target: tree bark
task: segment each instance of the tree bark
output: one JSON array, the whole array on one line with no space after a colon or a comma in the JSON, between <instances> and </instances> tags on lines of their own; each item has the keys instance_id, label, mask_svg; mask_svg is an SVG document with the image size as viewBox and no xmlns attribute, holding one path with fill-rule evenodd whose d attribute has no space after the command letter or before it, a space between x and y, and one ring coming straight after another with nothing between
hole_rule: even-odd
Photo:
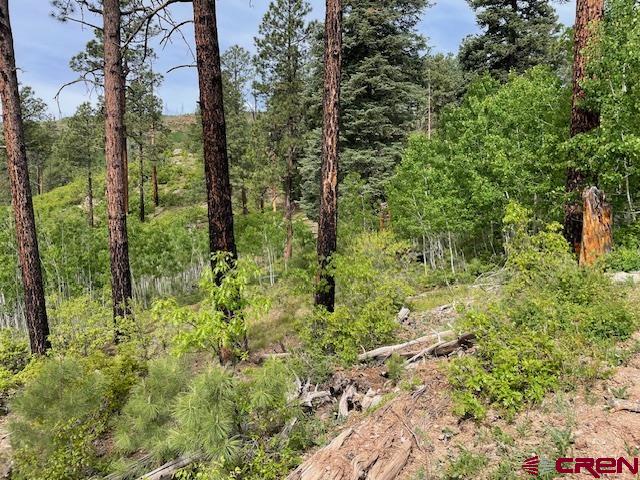
<instances>
[{"instance_id":1,"label":"tree bark","mask_svg":"<svg viewBox=\"0 0 640 480\"><path fill-rule=\"evenodd\" d=\"M242 213L244 215L248 215L249 213L248 206L247 189L244 183L241 186L241 193Z\"/></svg>"},{"instance_id":2,"label":"tree bark","mask_svg":"<svg viewBox=\"0 0 640 480\"><path fill-rule=\"evenodd\" d=\"M319 273L316 287L315 304L324 307L330 312L334 311L335 297L335 281L333 277L327 270L328 264L337 247L338 193L339 134L341 69L342 55L342 0L326 0L325 41L324 63L325 67L323 111L323 135L320 207L318 227L317 252L319 264Z\"/></svg>"},{"instance_id":3,"label":"tree bark","mask_svg":"<svg viewBox=\"0 0 640 480\"><path fill-rule=\"evenodd\" d=\"M200 95L200 104L203 132L204 159L208 209L210 251L212 255L212 269L214 265L213 255L218 252L229 252L234 259L237 255L234 233L231 192L226 137L226 127L223 104L222 78L217 27L215 0L193 0L195 31L195 38Z\"/></svg>"},{"instance_id":4,"label":"tree bark","mask_svg":"<svg viewBox=\"0 0 640 480\"><path fill-rule=\"evenodd\" d=\"M612 245L612 212L611 207L606 201L605 194L595 187L592 187L585 190L583 194L583 222L582 237L580 255L580 265L592 265L602 256L611 251Z\"/></svg>"},{"instance_id":5,"label":"tree bark","mask_svg":"<svg viewBox=\"0 0 640 480\"><path fill-rule=\"evenodd\" d=\"M104 40L104 49L105 115L105 145L107 192L107 203L112 286L113 308L114 319L130 315L130 300L132 296L132 290L128 248L125 170L125 143L124 128L125 86L121 50L121 14L119 0L103 0Z\"/></svg>"},{"instance_id":6,"label":"tree bark","mask_svg":"<svg viewBox=\"0 0 640 480\"><path fill-rule=\"evenodd\" d=\"M288 148L287 157L287 164L284 185L284 202L286 234L286 238L284 256L285 266L291 258L293 253L293 221L294 205L292 197L293 193L293 180L295 164L295 151L294 147L290 145ZM294 138L290 132L291 137L290 142Z\"/></svg>"},{"instance_id":7,"label":"tree bark","mask_svg":"<svg viewBox=\"0 0 640 480\"><path fill-rule=\"evenodd\" d=\"M25 296L25 311L30 340L31 352L39 355L44 354L50 346L48 338L49 332L43 280L32 199L24 137L24 128L21 109L12 33L9 12L8 0L0 0L0 96L2 101L4 133L6 146L8 171L11 185L13 210L15 218L16 238Z\"/></svg>"},{"instance_id":8,"label":"tree bark","mask_svg":"<svg viewBox=\"0 0 640 480\"><path fill-rule=\"evenodd\" d=\"M144 148L142 142L139 145L139 170L140 168L139 177L139 199L140 203L139 216L141 222L145 222L144 187Z\"/></svg>"},{"instance_id":9,"label":"tree bark","mask_svg":"<svg viewBox=\"0 0 640 480\"><path fill-rule=\"evenodd\" d=\"M154 163L152 167L152 175L153 195L153 199L155 207L159 207L159 194L158 187L157 166L155 162Z\"/></svg>"},{"instance_id":10,"label":"tree bark","mask_svg":"<svg viewBox=\"0 0 640 480\"><path fill-rule=\"evenodd\" d=\"M91 228L93 228L95 224L94 217L94 203L93 192L93 188L92 169L90 163L87 169L87 185L88 207L88 223Z\"/></svg>"},{"instance_id":11,"label":"tree bark","mask_svg":"<svg viewBox=\"0 0 640 480\"><path fill-rule=\"evenodd\" d=\"M598 127L600 123L600 113L585 109L581 104L586 96L581 84L585 78L586 62L586 54L585 50L592 38L595 27L602 20L604 13L604 0L577 0L576 7L576 13L574 49L572 111L570 132L572 137L582 133L588 132ZM565 207L564 235L567 240L572 246L575 252L579 253L581 248L582 230L583 225L581 203L578 197L590 181L594 181L589 173L573 166L567 173L566 191L575 197Z\"/></svg>"}]
</instances>

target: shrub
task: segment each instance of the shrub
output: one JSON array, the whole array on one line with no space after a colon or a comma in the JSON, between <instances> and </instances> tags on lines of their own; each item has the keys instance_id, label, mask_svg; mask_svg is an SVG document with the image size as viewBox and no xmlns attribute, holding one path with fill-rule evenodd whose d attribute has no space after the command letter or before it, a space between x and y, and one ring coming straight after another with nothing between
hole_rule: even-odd
<instances>
[{"instance_id":1,"label":"shrub","mask_svg":"<svg viewBox=\"0 0 640 480\"><path fill-rule=\"evenodd\" d=\"M108 392L108 380L101 372L90 369L87 361L67 358L62 360L51 359L44 362L39 371L13 403L12 407L15 417L10 424L11 438L14 455L15 468L14 475L16 479L43 480L82 478L90 475L96 469L97 463L94 441L105 431L108 406L104 399Z\"/></svg>"},{"instance_id":2,"label":"shrub","mask_svg":"<svg viewBox=\"0 0 640 480\"><path fill-rule=\"evenodd\" d=\"M253 263L242 261L234 261L226 254L221 254L214 260L215 266L214 270L206 269L199 286L205 297L197 311L189 306L183 307L178 305L175 299L159 301L154 304L153 310L156 320L167 321L177 327L178 332L173 339L175 353L182 354L191 351L206 350L219 355L224 351L232 351L237 358L246 355L246 334L245 311L250 305L245 292L249 282L256 272ZM216 278L221 278L219 285Z\"/></svg>"},{"instance_id":3,"label":"shrub","mask_svg":"<svg viewBox=\"0 0 640 480\"><path fill-rule=\"evenodd\" d=\"M149 363L147 376L141 379L139 383L133 388L116 424L116 445L119 450L126 453L130 453L141 449L152 453L159 460L166 460L173 452L169 440L168 432L171 427L172 416L175 400L179 394L186 389L188 382L188 375L186 370L180 362L170 358L154 360Z\"/></svg>"},{"instance_id":4,"label":"shrub","mask_svg":"<svg viewBox=\"0 0 640 480\"><path fill-rule=\"evenodd\" d=\"M590 380L601 375L606 354L615 341L627 339L635 329L637 320L627 300L624 288L612 284L600 269L580 268L556 224L534 234L529 234L528 213L513 206L504 219L509 231L507 271L509 277L501 299L484 310L467 312L460 325L461 329L474 332L479 340L476 356L453 360L450 369L450 379L455 389L456 409L460 415L483 417L485 404L497 406L510 415L529 404L539 403L546 393L579 381Z\"/></svg>"},{"instance_id":5,"label":"shrub","mask_svg":"<svg viewBox=\"0 0 640 480\"><path fill-rule=\"evenodd\" d=\"M234 436L236 432L235 403L234 395L236 386L233 376L221 368L212 368L193 379L187 391L178 396L174 411L175 427L172 431L170 442L178 450L185 453L201 453L212 459L230 460L237 454L240 443Z\"/></svg>"},{"instance_id":6,"label":"shrub","mask_svg":"<svg viewBox=\"0 0 640 480\"><path fill-rule=\"evenodd\" d=\"M309 347L337 355L345 362L353 362L359 352L391 340L397 327L395 315L407 296L411 293L411 287L403 277L402 262L397 262L407 250L407 245L397 241L390 232L358 235L345 251L334 256L331 267L336 281L336 311L332 313L316 308L310 319L306 319L302 329L302 336Z\"/></svg>"},{"instance_id":7,"label":"shrub","mask_svg":"<svg viewBox=\"0 0 640 480\"><path fill-rule=\"evenodd\" d=\"M640 250L638 247L618 246L605 258L606 268L611 271L623 271L628 272L640 270Z\"/></svg>"},{"instance_id":8,"label":"shrub","mask_svg":"<svg viewBox=\"0 0 640 480\"><path fill-rule=\"evenodd\" d=\"M0 368L14 374L18 373L26 366L29 361L30 356L28 343L25 337L15 330L6 328L0 328Z\"/></svg>"}]
</instances>

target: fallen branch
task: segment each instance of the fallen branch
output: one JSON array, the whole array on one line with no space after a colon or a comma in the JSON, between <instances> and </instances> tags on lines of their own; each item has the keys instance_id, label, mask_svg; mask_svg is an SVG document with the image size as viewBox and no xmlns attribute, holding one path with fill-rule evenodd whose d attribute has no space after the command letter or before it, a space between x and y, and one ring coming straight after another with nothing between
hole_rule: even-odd
<instances>
[{"instance_id":1,"label":"fallen branch","mask_svg":"<svg viewBox=\"0 0 640 480\"><path fill-rule=\"evenodd\" d=\"M439 342L428 347L409 358L404 364L405 368L408 368L420 360L424 358L432 356L434 357L445 356L450 354L460 348L468 348L475 343L475 334L464 334L458 338L458 339L446 342Z\"/></svg>"},{"instance_id":2,"label":"fallen branch","mask_svg":"<svg viewBox=\"0 0 640 480\"><path fill-rule=\"evenodd\" d=\"M357 391L354 385L350 385L343 393L340 399L338 409L338 418L343 419L347 417L349 413L349 400L351 400L357 392Z\"/></svg>"},{"instance_id":3,"label":"fallen branch","mask_svg":"<svg viewBox=\"0 0 640 480\"><path fill-rule=\"evenodd\" d=\"M609 406L612 408L612 412L623 411L627 411L635 413L640 413L640 402L636 401L632 401L616 399L611 399L609 402Z\"/></svg>"},{"instance_id":4,"label":"fallen branch","mask_svg":"<svg viewBox=\"0 0 640 480\"><path fill-rule=\"evenodd\" d=\"M441 342L443 337L450 337L455 335L455 331L450 330L428 335L403 343L394 345L381 347L361 354L357 357L359 361L376 360L384 360L391 356L392 354L408 348L417 345L435 340Z\"/></svg>"},{"instance_id":5,"label":"fallen branch","mask_svg":"<svg viewBox=\"0 0 640 480\"><path fill-rule=\"evenodd\" d=\"M184 456L166 463L160 467L138 478L137 480L170 480L177 471L197 461L201 457L198 455L193 455L191 456Z\"/></svg>"}]
</instances>

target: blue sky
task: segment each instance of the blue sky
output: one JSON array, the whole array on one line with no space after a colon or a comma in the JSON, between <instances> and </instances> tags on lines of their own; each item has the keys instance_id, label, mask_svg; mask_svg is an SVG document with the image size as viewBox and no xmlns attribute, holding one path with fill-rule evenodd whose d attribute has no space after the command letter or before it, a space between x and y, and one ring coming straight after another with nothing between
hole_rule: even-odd
<instances>
[{"instance_id":1,"label":"blue sky","mask_svg":"<svg viewBox=\"0 0 640 480\"><path fill-rule=\"evenodd\" d=\"M10 6L20 83L32 86L38 95L46 101L55 115L72 113L77 105L88 98L95 99L95 94L80 85L67 88L60 96L60 111L53 98L61 85L76 78L68 66L69 59L84 47L92 32L71 23L61 24L50 16L51 9L49 0L10 0ZM429 43L435 51L456 52L461 40L467 35L477 31L474 16L465 0L437 0L434 5L426 11L419 27L420 31L429 38ZM218 0L218 17L221 46L224 50L235 43L253 51L253 38L268 4L268 0ZM195 109L197 94L197 82L195 69L180 69L166 75L164 84L159 92L165 102L165 112L171 114L191 112ZM156 69L160 72L165 72L173 66L192 63L189 50L181 38L177 37L174 43L159 51ZM556 6L562 23L573 24L575 0L568 3ZM324 0L311 0L313 10L311 18L321 18L324 14ZM175 18L187 19L190 15L190 5L186 4L175 9ZM187 28L184 36L192 44L193 31Z\"/></svg>"}]
</instances>

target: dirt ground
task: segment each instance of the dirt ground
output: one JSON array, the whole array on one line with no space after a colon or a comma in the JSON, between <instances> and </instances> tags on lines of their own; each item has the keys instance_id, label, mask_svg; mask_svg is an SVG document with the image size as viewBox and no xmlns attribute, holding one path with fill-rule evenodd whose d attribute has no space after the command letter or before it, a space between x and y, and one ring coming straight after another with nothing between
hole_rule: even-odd
<instances>
[{"instance_id":1,"label":"dirt ground","mask_svg":"<svg viewBox=\"0 0 640 480\"><path fill-rule=\"evenodd\" d=\"M363 393L372 388L384 395L381 406L365 412L353 412L341 428L336 430L333 444L309 455L305 463L288 478L292 480L405 480L506 479L535 478L522 470L522 460L535 456L555 462L558 457L624 457L630 459L640 456L640 414L611 408L610 400L616 398L640 403L640 354L634 354L623 366L613 369L607 379L573 392L549 395L540 407L528 410L510 420L504 419L496 412L490 412L485 421L462 420L453 414L449 386L446 376L447 359L431 359L422 363L405 377L399 386L393 386L384 376L386 368L378 366L361 366L341 373ZM418 330L434 329L451 323L454 311L447 315L429 316L422 316L417 323ZM548 475L541 478L593 478L589 473L576 475ZM640 477L629 473L607 475L602 478L627 479ZM629 348L635 350L640 334L629 342Z\"/></svg>"}]
</instances>

